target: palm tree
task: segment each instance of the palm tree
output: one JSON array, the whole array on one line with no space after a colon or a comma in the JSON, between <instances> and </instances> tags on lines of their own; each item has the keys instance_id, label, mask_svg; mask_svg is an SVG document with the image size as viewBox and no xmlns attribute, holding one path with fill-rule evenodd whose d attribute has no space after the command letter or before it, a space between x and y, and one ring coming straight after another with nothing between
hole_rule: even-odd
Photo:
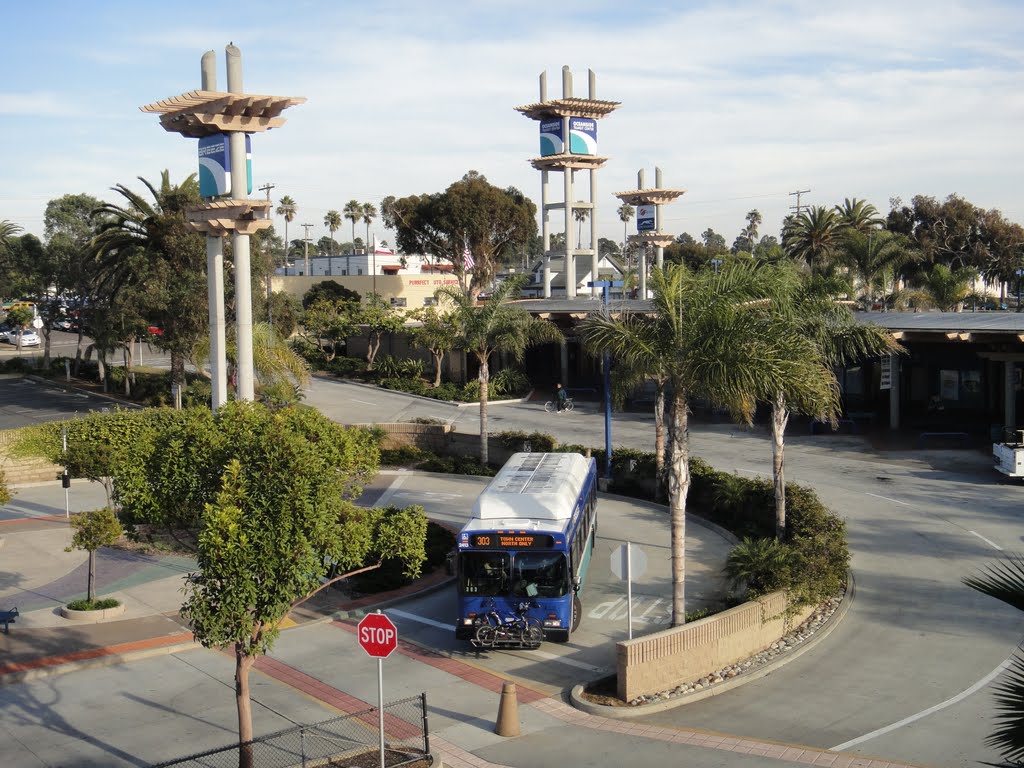
<instances>
[{"instance_id":1,"label":"palm tree","mask_svg":"<svg viewBox=\"0 0 1024 768\"><path fill-rule=\"evenodd\" d=\"M844 234L840 248L836 255L837 261L848 269L852 278L859 280L862 296L868 307L873 305L874 291L880 288L885 294L889 275L894 278L900 268L916 258L917 252L909 248L903 238L892 233L882 230L865 233L856 228L851 228Z\"/></svg>"},{"instance_id":2,"label":"palm tree","mask_svg":"<svg viewBox=\"0 0 1024 768\"><path fill-rule=\"evenodd\" d=\"M18 225L7 220L0 220L0 248L6 247L8 240L18 234L22 228Z\"/></svg>"},{"instance_id":3,"label":"palm tree","mask_svg":"<svg viewBox=\"0 0 1024 768\"><path fill-rule=\"evenodd\" d=\"M354 252L355 234L355 225L362 217L362 206L357 200L352 199L343 207L343 217L351 222L352 228L352 236L353 250Z\"/></svg>"},{"instance_id":4,"label":"palm tree","mask_svg":"<svg viewBox=\"0 0 1024 768\"><path fill-rule=\"evenodd\" d=\"M589 218L590 212L590 208L574 207L573 210L573 214L575 219L579 225L578 230L577 249L581 248L582 232L583 223Z\"/></svg>"},{"instance_id":5,"label":"palm tree","mask_svg":"<svg viewBox=\"0 0 1024 768\"><path fill-rule=\"evenodd\" d=\"M145 287L149 295L150 320L156 320L164 331L158 344L170 353L172 382L180 387L185 385L185 357L206 326L205 251L202 238L186 222L185 211L200 201L198 183L194 173L177 185L170 184L169 171L164 170L159 188L139 177L152 196L152 201L120 184L112 189L125 199L126 205L104 203L92 213L104 222L90 244L90 252L95 264L97 284L108 300L116 299L125 287Z\"/></svg>"},{"instance_id":6,"label":"palm tree","mask_svg":"<svg viewBox=\"0 0 1024 768\"><path fill-rule=\"evenodd\" d=\"M745 239L749 244L751 254L753 254L753 249L757 242L758 228L763 220L762 214L756 209L752 209L745 217L747 224L741 232L741 237Z\"/></svg>"},{"instance_id":7,"label":"palm tree","mask_svg":"<svg viewBox=\"0 0 1024 768\"><path fill-rule=\"evenodd\" d=\"M253 364L255 377L264 389L275 387L285 383L301 387L308 386L310 379L309 367L303 358L266 322L253 323ZM210 378L210 374L204 363L209 359L210 341L207 336L198 340L192 351L190 361L203 378ZM226 354L230 367L237 365L237 348L233 325L228 328Z\"/></svg>"},{"instance_id":8,"label":"palm tree","mask_svg":"<svg viewBox=\"0 0 1024 768\"><path fill-rule=\"evenodd\" d=\"M827 280L813 276L804 280L777 284L780 289L765 308L775 324L789 326L791 330L813 344L814 365L798 370L784 380L785 386L767 394L771 407L771 425L776 539L783 542L786 532L786 497L784 472L785 430L791 413L795 411L834 425L841 411L840 396L834 370L849 363L887 354L902 352L902 348L889 331L879 326L856 323L851 311L832 297L844 287L839 279Z\"/></svg>"},{"instance_id":9,"label":"palm tree","mask_svg":"<svg viewBox=\"0 0 1024 768\"><path fill-rule=\"evenodd\" d=\"M927 301L941 311L957 311L970 294L971 286L977 275L977 271L970 267L963 267L952 269L944 264L936 263L925 277L923 288Z\"/></svg>"},{"instance_id":10,"label":"palm tree","mask_svg":"<svg viewBox=\"0 0 1024 768\"><path fill-rule=\"evenodd\" d=\"M370 241L370 224L377 216L377 208L371 203L367 202L362 204L361 211L361 217L366 226L366 246L369 250L371 246Z\"/></svg>"},{"instance_id":11,"label":"palm tree","mask_svg":"<svg viewBox=\"0 0 1024 768\"><path fill-rule=\"evenodd\" d=\"M783 245L791 257L808 265L813 272L822 272L828 267L831 258L839 246L840 228L839 214L833 209L828 209L822 206L814 206L787 220L783 232Z\"/></svg>"},{"instance_id":12,"label":"palm tree","mask_svg":"<svg viewBox=\"0 0 1024 768\"><path fill-rule=\"evenodd\" d=\"M338 211L334 210L329 210L324 218L324 224L329 230L331 238L331 256L333 256L335 248L334 234L340 227L342 223L342 218Z\"/></svg>"},{"instance_id":13,"label":"palm tree","mask_svg":"<svg viewBox=\"0 0 1024 768\"><path fill-rule=\"evenodd\" d=\"M986 744L1000 750L1004 758L1019 766L1024 758L1024 657L1019 651L1015 655L1004 680L995 686L997 729L986 738ZM962 582L972 589L999 600L1019 610L1024 611L1024 558L1017 554L1008 554L999 562L988 566L980 576L965 577Z\"/></svg>"},{"instance_id":14,"label":"palm tree","mask_svg":"<svg viewBox=\"0 0 1024 768\"><path fill-rule=\"evenodd\" d=\"M834 206L834 210L839 216L841 226L865 233L880 229L884 226L884 220L873 205L863 200L845 198L843 204Z\"/></svg>"},{"instance_id":15,"label":"palm tree","mask_svg":"<svg viewBox=\"0 0 1024 768\"><path fill-rule=\"evenodd\" d=\"M623 258L626 259L628 264L627 254L628 232L628 224L635 214L635 209L631 204L624 203L617 209L617 213L624 226L623 252Z\"/></svg>"},{"instance_id":16,"label":"palm tree","mask_svg":"<svg viewBox=\"0 0 1024 768\"><path fill-rule=\"evenodd\" d=\"M288 239L288 225L296 218L297 212L297 204L290 196L286 195L280 199L279 204L276 210L277 214L283 216L285 221L285 237L284 235L285 250L284 259L286 264L290 261L289 257L291 246Z\"/></svg>"},{"instance_id":17,"label":"palm tree","mask_svg":"<svg viewBox=\"0 0 1024 768\"><path fill-rule=\"evenodd\" d=\"M688 417L691 399L700 397L727 408L734 417L750 424L757 402L768 392L790 387L789 379L810 380L827 375L808 340L759 310L763 300L779 289L775 286L785 276L783 271L751 262L736 264L717 273L707 269L694 273L682 264L672 264L652 272L653 311L649 316L628 313L613 319L594 312L583 321L580 332L589 348L607 350L626 365L664 373L670 394L667 425L669 452L667 479L670 512L673 592L672 626L685 624L685 523L686 499L690 483Z\"/></svg>"},{"instance_id":18,"label":"palm tree","mask_svg":"<svg viewBox=\"0 0 1024 768\"><path fill-rule=\"evenodd\" d=\"M441 288L437 296L451 302L449 320L454 330L455 347L475 356L479 369L478 379L480 384L480 460L485 466L488 461L487 411L490 357L497 352L520 362L528 348L540 343L561 341L562 335L556 326L548 321L532 317L525 309L509 302L518 295L526 276L520 275L499 284L488 301L476 305L472 297L455 287Z\"/></svg>"}]
</instances>

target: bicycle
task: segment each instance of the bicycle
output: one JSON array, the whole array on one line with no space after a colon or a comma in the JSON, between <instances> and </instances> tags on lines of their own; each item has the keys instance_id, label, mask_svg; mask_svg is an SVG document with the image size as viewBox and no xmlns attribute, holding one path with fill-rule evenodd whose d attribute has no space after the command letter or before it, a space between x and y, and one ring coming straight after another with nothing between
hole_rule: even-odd
<instances>
[{"instance_id":1,"label":"bicycle","mask_svg":"<svg viewBox=\"0 0 1024 768\"><path fill-rule=\"evenodd\" d=\"M518 603L517 609L513 611L511 616L502 617L495 602L491 597L488 611L478 625L471 640L473 646L485 648L508 647L520 647L530 649L538 649L544 638L544 632L540 621L526 615L530 607L540 607L534 600L524 600Z\"/></svg>"},{"instance_id":2,"label":"bicycle","mask_svg":"<svg viewBox=\"0 0 1024 768\"><path fill-rule=\"evenodd\" d=\"M544 410L549 413L557 411L557 403L553 400L545 401ZM574 404L572 398L567 398L562 405L562 411L566 411L571 412L574 408Z\"/></svg>"}]
</instances>

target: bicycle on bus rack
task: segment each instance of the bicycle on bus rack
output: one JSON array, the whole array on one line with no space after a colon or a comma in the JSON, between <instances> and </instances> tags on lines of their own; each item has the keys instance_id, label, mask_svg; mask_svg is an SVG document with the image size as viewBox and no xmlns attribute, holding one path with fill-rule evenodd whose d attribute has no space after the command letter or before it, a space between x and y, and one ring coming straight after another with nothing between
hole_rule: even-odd
<instances>
[{"instance_id":1,"label":"bicycle on bus rack","mask_svg":"<svg viewBox=\"0 0 1024 768\"><path fill-rule=\"evenodd\" d=\"M518 603L517 609L510 615L502 617L493 598L489 602L489 610L482 616L471 641L472 645L479 648L520 648L537 649L544 640L544 633L540 620L526 616L530 607L539 607L534 600L524 600Z\"/></svg>"}]
</instances>

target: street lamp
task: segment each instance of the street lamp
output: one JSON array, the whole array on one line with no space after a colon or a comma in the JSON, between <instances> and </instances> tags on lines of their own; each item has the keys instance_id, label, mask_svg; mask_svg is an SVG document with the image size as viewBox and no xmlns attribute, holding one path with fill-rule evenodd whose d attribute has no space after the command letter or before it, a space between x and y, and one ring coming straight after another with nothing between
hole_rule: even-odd
<instances>
[{"instance_id":1,"label":"street lamp","mask_svg":"<svg viewBox=\"0 0 1024 768\"><path fill-rule=\"evenodd\" d=\"M1018 268L1015 273L1017 277L1017 312L1021 312L1021 288L1022 276L1024 276L1024 269Z\"/></svg>"},{"instance_id":2,"label":"street lamp","mask_svg":"<svg viewBox=\"0 0 1024 768\"><path fill-rule=\"evenodd\" d=\"M605 419L605 478L608 482L612 478L611 411L610 356L607 350L603 352L603 372ZM620 280L597 280L588 283L588 287L598 287L602 288L603 314L607 319L609 312L609 288L614 287L622 287L625 283Z\"/></svg>"},{"instance_id":3,"label":"street lamp","mask_svg":"<svg viewBox=\"0 0 1024 768\"><path fill-rule=\"evenodd\" d=\"M724 259L714 258L710 260L714 268L714 272L717 274L719 270L719 266L724 263Z\"/></svg>"}]
</instances>

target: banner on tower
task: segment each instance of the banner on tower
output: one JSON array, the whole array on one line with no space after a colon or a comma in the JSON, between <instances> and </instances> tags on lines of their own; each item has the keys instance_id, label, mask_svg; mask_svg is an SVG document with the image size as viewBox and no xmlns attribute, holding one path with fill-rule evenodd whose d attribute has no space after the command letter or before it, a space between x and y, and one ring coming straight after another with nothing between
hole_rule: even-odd
<instances>
[{"instance_id":1,"label":"banner on tower","mask_svg":"<svg viewBox=\"0 0 1024 768\"><path fill-rule=\"evenodd\" d=\"M228 134L215 134L199 139L198 150L200 195L205 199L231 195L231 173L229 139ZM247 182L247 194L252 194L252 160L250 135L245 135Z\"/></svg>"},{"instance_id":2,"label":"banner on tower","mask_svg":"<svg viewBox=\"0 0 1024 768\"><path fill-rule=\"evenodd\" d=\"M637 208L637 232L655 231L656 227L656 205L639 205Z\"/></svg>"},{"instance_id":3,"label":"banner on tower","mask_svg":"<svg viewBox=\"0 0 1024 768\"><path fill-rule=\"evenodd\" d=\"M588 118L570 117L569 122L570 144L570 153L580 155L597 155L597 120Z\"/></svg>"},{"instance_id":4,"label":"banner on tower","mask_svg":"<svg viewBox=\"0 0 1024 768\"><path fill-rule=\"evenodd\" d=\"M564 150L563 121L560 117L555 119L543 120L540 123L540 150L541 156L548 156L562 154Z\"/></svg>"}]
</instances>

